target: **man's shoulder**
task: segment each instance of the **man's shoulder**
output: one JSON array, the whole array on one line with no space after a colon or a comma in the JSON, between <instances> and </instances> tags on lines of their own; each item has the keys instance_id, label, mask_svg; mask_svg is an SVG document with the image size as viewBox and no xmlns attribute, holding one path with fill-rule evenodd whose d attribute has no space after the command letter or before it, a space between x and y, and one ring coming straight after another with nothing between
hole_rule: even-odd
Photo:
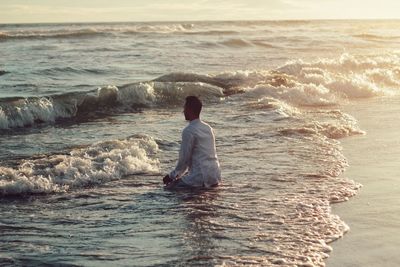
<instances>
[{"instance_id":1,"label":"man's shoulder","mask_svg":"<svg viewBox=\"0 0 400 267\"><path fill-rule=\"evenodd\" d=\"M207 123L201 120L197 120L187 125L183 130L183 131L190 132L195 132L202 129L208 129L212 130L212 127Z\"/></svg>"},{"instance_id":2,"label":"man's shoulder","mask_svg":"<svg viewBox=\"0 0 400 267\"><path fill-rule=\"evenodd\" d=\"M194 132L194 128L192 124L188 124L182 131L182 134L190 134Z\"/></svg>"},{"instance_id":3,"label":"man's shoulder","mask_svg":"<svg viewBox=\"0 0 400 267\"><path fill-rule=\"evenodd\" d=\"M203 121L200 121L203 127L208 127L206 128L212 129L212 127L207 123Z\"/></svg>"},{"instance_id":4,"label":"man's shoulder","mask_svg":"<svg viewBox=\"0 0 400 267\"><path fill-rule=\"evenodd\" d=\"M201 129L207 129L212 130L212 127L207 123L201 120L196 120L195 122L191 123L184 128L183 131L184 134L194 134L199 131L204 131Z\"/></svg>"}]
</instances>

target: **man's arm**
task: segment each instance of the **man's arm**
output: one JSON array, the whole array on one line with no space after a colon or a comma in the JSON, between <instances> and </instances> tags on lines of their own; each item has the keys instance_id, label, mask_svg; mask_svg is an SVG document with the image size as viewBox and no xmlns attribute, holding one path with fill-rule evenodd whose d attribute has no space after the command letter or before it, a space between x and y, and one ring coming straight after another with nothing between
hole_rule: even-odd
<instances>
[{"instance_id":1,"label":"man's arm","mask_svg":"<svg viewBox=\"0 0 400 267\"><path fill-rule=\"evenodd\" d=\"M182 142L180 147L179 158L177 165L174 170L169 174L170 178L174 180L181 177L187 170L190 166L192 156L192 152L194 145L194 137L192 133L186 129L185 129L182 134Z\"/></svg>"}]
</instances>

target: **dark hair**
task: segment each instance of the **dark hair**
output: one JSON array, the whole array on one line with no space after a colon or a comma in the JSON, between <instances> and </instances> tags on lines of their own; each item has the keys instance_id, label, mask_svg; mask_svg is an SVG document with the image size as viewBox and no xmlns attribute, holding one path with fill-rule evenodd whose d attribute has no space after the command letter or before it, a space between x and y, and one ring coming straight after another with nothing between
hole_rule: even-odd
<instances>
[{"instance_id":1,"label":"dark hair","mask_svg":"<svg viewBox=\"0 0 400 267\"><path fill-rule=\"evenodd\" d=\"M202 108L202 103L200 99L198 97L194 96L187 96L185 105L190 108L193 112L193 114L199 116Z\"/></svg>"}]
</instances>

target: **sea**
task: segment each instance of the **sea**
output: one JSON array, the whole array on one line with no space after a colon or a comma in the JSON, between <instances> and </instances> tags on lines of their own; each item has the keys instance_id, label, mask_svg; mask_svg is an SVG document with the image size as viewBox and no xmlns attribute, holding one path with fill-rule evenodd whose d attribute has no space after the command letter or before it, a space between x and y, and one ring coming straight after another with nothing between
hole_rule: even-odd
<instances>
[{"instance_id":1,"label":"sea","mask_svg":"<svg viewBox=\"0 0 400 267\"><path fill-rule=\"evenodd\" d=\"M298 21L241 21L143 22L43 24L0 24L0 266L325 266L332 248L331 243L344 235L350 227L330 210L334 203L346 201L360 190L362 185L344 172L348 164L340 140L369 134L358 126L356 117L343 111L346 106L355 106L371 98L391 99L398 98L400 85L400 20L304 20ZM213 126L223 182L216 188L172 191L163 189L162 177L173 169L178 157L182 130L187 124L182 113L184 100L187 95L198 95L203 102L202 120Z\"/></svg>"}]
</instances>

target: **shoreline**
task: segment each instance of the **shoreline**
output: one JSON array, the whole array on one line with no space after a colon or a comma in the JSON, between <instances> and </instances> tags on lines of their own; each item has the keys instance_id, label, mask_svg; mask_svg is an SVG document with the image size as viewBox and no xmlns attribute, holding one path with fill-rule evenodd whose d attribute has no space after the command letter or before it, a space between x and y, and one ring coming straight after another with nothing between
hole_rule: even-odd
<instances>
[{"instance_id":1,"label":"shoreline","mask_svg":"<svg viewBox=\"0 0 400 267\"><path fill-rule=\"evenodd\" d=\"M359 127L367 133L366 135L351 137L341 140L343 151L350 165L343 174L350 179L362 184L356 196L352 197L349 201L332 205L332 213L337 214L350 227L350 231L338 240L330 244L334 249L325 263L327 267L374 266L400 266L400 255L397 250L400 245L400 236L398 232L400 225L400 134L400 121L397 114L400 114L400 97L365 100L360 103L344 106L343 111L357 118Z\"/></svg>"}]
</instances>

